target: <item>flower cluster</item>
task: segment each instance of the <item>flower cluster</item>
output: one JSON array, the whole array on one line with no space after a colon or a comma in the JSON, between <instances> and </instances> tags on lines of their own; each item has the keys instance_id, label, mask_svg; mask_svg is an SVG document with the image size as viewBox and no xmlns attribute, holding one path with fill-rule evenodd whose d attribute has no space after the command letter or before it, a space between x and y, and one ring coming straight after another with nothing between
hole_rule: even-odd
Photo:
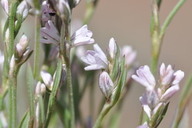
<instances>
[{"instance_id":1,"label":"flower cluster","mask_svg":"<svg viewBox=\"0 0 192 128\"><path fill-rule=\"evenodd\" d=\"M175 72L172 67L171 65L168 65L166 69L164 62L160 67L160 77L158 81L156 81L150 70L148 66L146 66L146 65L139 68L136 73L138 74L136 75L132 75L132 78L136 81L142 85L146 88L146 93L143 94L140 98L141 103L145 112L148 116L151 121L153 118L160 119L154 116L164 116L158 113L161 112L165 109L169 99L170 98L179 90L179 82L183 79L184 75L184 72L180 70L179 70ZM160 121L161 120L156 120L156 122ZM155 124L154 124L152 125L157 125Z\"/></svg>"},{"instance_id":2,"label":"flower cluster","mask_svg":"<svg viewBox=\"0 0 192 128\"><path fill-rule=\"evenodd\" d=\"M101 69L102 71L99 76L99 87L101 91L104 95L106 97L107 101L110 101L113 94L115 96L116 88L121 85L118 85L118 83L123 79L119 78L123 73L123 71L121 71L121 64L125 65L123 67L126 72L127 70L128 65L130 66L135 58L136 56L136 52L129 48L129 51L124 53L120 54L120 49L117 44L113 37L111 38L109 42L109 45L107 49L107 55L105 54L99 46L98 44L94 44L93 46L94 50L88 50L85 57L81 57L82 61L88 65L84 68L86 71L93 70L97 70ZM131 61L128 64L126 60L133 60ZM123 49L127 49L127 46L126 48Z\"/></svg>"}]
</instances>

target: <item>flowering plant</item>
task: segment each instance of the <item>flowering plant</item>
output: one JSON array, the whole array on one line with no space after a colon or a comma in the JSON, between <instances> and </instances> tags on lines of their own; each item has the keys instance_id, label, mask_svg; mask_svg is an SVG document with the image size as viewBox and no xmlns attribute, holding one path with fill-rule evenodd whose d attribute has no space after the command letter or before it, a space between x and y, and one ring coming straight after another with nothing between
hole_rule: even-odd
<instances>
[{"instance_id":1,"label":"flowering plant","mask_svg":"<svg viewBox=\"0 0 192 128\"><path fill-rule=\"evenodd\" d=\"M173 66L169 65L166 67L163 62L158 69L158 62L164 35L167 28L172 19L179 9L184 4L185 0L180 0L168 16L162 26L159 24L159 14L162 0L151 0L152 13L151 22L152 61L150 67L146 65L139 67L135 60L138 53L131 46L127 45L120 47L120 44L113 38L110 39L106 50L102 50L100 42L95 43L97 39L93 38L93 33L87 25L95 11L98 0L86 0L86 10L83 24L73 33L71 27L75 27L72 16L73 9L77 7L81 0L1 0L1 4L7 18L2 30L4 48L2 53L0 50L0 63L2 75L2 83L0 87L0 128L27 128L45 128L49 127L80 128L97 128L106 127L104 121L110 121L107 127L112 128L118 127L120 115L127 95L134 80L145 87L145 93L139 98L142 108L140 123L137 128L157 128L167 113L172 96L179 91L182 85L181 81L184 77L185 73L180 70L175 71ZM185 86L172 124L172 128L178 128L187 105L188 105L192 96L192 75ZM23 84L27 86L25 92L27 92L28 108L22 118L17 118L19 113L20 106L18 102L20 98L17 94L24 93L18 89L18 82L21 78L19 72L23 72L26 62L26 79L22 79ZM35 21L35 32L34 47L32 44L33 40L21 29L25 21L30 14ZM81 106L82 100L88 88L90 92L90 110L89 115L85 120ZM96 117L94 106L98 104L95 100L95 85L97 83L102 95L99 111ZM94 50L86 50L84 45L92 45ZM21 37L19 35L19 30L23 33ZM41 59L43 52L44 54L43 60ZM103 119L109 114L109 118ZM21 39L17 42L18 37Z\"/></svg>"}]
</instances>

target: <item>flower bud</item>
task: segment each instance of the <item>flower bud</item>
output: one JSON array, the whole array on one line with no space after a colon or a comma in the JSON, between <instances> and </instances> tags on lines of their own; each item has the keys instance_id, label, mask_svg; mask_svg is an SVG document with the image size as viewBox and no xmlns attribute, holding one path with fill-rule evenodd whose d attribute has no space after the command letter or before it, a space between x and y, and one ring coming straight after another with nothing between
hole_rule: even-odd
<instances>
[{"instance_id":1,"label":"flower bud","mask_svg":"<svg viewBox=\"0 0 192 128\"><path fill-rule=\"evenodd\" d=\"M49 90L52 90L53 83L53 79L51 75L47 72L45 71L41 71L41 73L40 74L43 80L43 81Z\"/></svg>"},{"instance_id":2,"label":"flower bud","mask_svg":"<svg viewBox=\"0 0 192 128\"><path fill-rule=\"evenodd\" d=\"M80 2L82 0L73 0L73 8L77 6Z\"/></svg>"},{"instance_id":3,"label":"flower bud","mask_svg":"<svg viewBox=\"0 0 192 128\"><path fill-rule=\"evenodd\" d=\"M99 79L99 87L102 93L103 93L107 100L110 100L110 96L112 95L113 87L114 85L109 75L106 71L104 71L100 74Z\"/></svg>"},{"instance_id":4,"label":"flower bud","mask_svg":"<svg viewBox=\"0 0 192 128\"><path fill-rule=\"evenodd\" d=\"M68 0L58 0L57 7L59 14L60 17L62 21L66 21L67 19L67 21L71 19L71 10L69 5Z\"/></svg>"},{"instance_id":5,"label":"flower bud","mask_svg":"<svg viewBox=\"0 0 192 128\"><path fill-rule=\"evenodd\" d=\"M125 56L125 64L128 66L130 66L133 62L135 59L137 54L135 50L133 50L131 46L126 45L126 47L125 45L122 49L122 56Z\"/></svg>"},{"instance_id":6,"label":"flower bud","mask_svg":"<svg viewBox=\"0 0 192 128\"><path fill-rule=\"evenodd\" d=\"M111 38L109 42L109 49L108 50L110 58L113 59L115 58L117 51L117 45L115 40L113 39L115 38Z\"/></svg>"},{"instance_id":7,"label":"flower bud","mask_svg":"<svg viewBox=\"0 0 192 128\"><path fill-rule=\"evenodd\" d=\"M10 61L10 67L9 74L13 74L15 66L16 66L15 58L13 54L12 57Z\"/></svg>"},{"instance_id":8,"label":"flower bud","mask_svg":"<svg viewBox=\"0 0 192 128\"><path fill-rule=\"evenodd\" d=\"M46 88L45 84L44 84L39 81L36 86L35 92L38 96L39 95L43 94L46 90Z\"/></svg>"},{"instance_id":9,"label":"flower bud","mask_svg":"<svg viewBox=\"0 0 192 128\"><path fill-rule=\"evenodd\" d=\"M3 67L4 59L4 56L2 52L0 50L0 71Z\"/></svg>"},{"instance_id":10,"label":"flower bud","mask_svg":"<svg viewBox=\"0 0 192 128\"><path fill-rule=\"evenodd\" d=\"M27 47L28 47L28 43L27 36L23 35L22 36L19 42L16 46L17 54L18 52L18 57L21 57L24 53L25 52Z\"/></svg>"},{"instance_id":11,"label":"flower bud","mask_svg":"<svg viewBox=\"0 0 192 128\"><path fill-rule=\"evenodd\" d=\"M22 15L22 20L23 20L27 17L29 10L29 6L26 1L22 1L17 8L17 13L18 15Z\"/></svg>"}]
</instances>

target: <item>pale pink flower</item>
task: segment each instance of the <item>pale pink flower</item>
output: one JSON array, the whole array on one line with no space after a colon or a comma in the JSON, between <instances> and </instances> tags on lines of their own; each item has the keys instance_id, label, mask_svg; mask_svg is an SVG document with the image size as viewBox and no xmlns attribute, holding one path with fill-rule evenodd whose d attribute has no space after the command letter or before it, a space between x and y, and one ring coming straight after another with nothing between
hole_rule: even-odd
<instances>
[{"instance_id":1,"label":"pale pink flower","mask_svg":"<svg viewBox=\"0 0 192 128\"><path fill-rule=\"evenodd\" d=\"M101 91L107 99L109 99L112 93L114 84L113 83L109 75L106 71L104 71L100 74L99 79L99 87Z\"/></svg>"},{"instance_id":2,"label":"pale pink flower","mask_svg":"<svg viewBox=\"0 0 192 128\"><path fill-rule=\"evenodd\" d=\"M137 52L134 50L133 49L131 46L126 45L122 47L122 53L121 51L122 56L125 56L125 64L129 66L131 65L136 58Z\"/></svg>"},{"instance_id":3,"label":"pale pink flower","mask_svg":"<svg viewBox=\"0 0 192 128\"><path fill-rule=\"evenodd\" d=\"M52 44L59 45L59 42L60 38L59 33L55 26L51 20L50 20L44 25L46 26L40 29L42 38L39 40L43 43L48 44Z\"/></svg>"},{"instance_id":4,"label":"pale pink flower","mask_svg":"<svg viewBox=\"0 0 192 128\"><path fill-rule=\"evenodd\" d=\"M106 56L98 45L99 44L94 44L94 46L93 46L95 51L89 50L86 52L86 57L83 57L81 58L83 62L84 60L84 62L89 65L86 67L85 66L85 70L94 70L103 69L107 69L108 63L107 57Z\"/></svg>"},{"instance_id":5,"label":"pale pink flower","mask_svg":"<svg viewBox=\"0 0 192 128\"><path fill-rule=\"evenodd\" d=\"M8 0L1 0L1 4L6 13L7 15L8 13Z\"/></svg>"},{"instance_id":6,"label":"pale pink flower","mask_svg":"<svg viewBox=\"0 0 192 128\"><path fill-rule=\"evenodd\" d=\"M72 47L79 46L83 45L90 44L94 43L94 39L92 38L91 38L93 34L90 30L89 31L87 25L85 25L82 27L74 33L71 37L71 45Z\"/></svg>"},{"instance_id":7,"label":"pale pink flower","mask_svg":"<svg viewBox=\"0 0 192 128\"><path fill-rule=\"evenodd\" d=\"M156 83L155 79L150 70L148 66L146 65L144 66L142 66L136 71L137 75L132 75L132 77L133 79L147 88L154 88L156 84Z\"/></svg>"},{"instance_id":8,"label":"pale pink flower","mask_svg":"<svg viewBox=\"0 0 192 128\"><path fill-rule=\"evenodd\" d=\"M45 21L46 21L50 20L51 16L51 15L55 15L55 12L48 3L47 1L43 1L41 9L42 13L42 19L40 20Z\"/></svg>"},{"instance_id":9,"label":"pale pink flower","mask_svg":"<svg viewBox=\"0 0 192 128\"><path fill-rule=\"evenodd\" d=\"M29 43L28 42L27 36L25 36L24 33L20 39L19 43L17 43L16 48L17 52L19 57L21 57L26 50L26 48L27 48Z\"/></svg>"},{"instance_id":10,"label":"pale pink flower","mask_svg":"<svg viewBox=\"0 0 192 128\"><path fill-rule=\"evenodd\" d=\"M22 17L24 20L27 16L30 8L27 2L26 1L22 1L17 8L17 14L22 15Z\"/></svg>"}]
</instances>

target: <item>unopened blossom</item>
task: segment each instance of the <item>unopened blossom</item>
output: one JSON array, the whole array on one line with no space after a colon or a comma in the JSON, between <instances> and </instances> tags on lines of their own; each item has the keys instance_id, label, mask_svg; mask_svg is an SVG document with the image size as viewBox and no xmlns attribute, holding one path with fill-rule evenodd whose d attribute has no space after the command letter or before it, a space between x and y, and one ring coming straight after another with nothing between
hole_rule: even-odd
<instances>
[{"instance_id":1,"label":"unopened blossom","mask_svg":"<svg viewBox=\"0 0 192 128\"><path fill-rule=\"evenodd\" d=\"M0 50L0 69L4 68L3 67L4 59L4 55Z\"/></svg>"},{"instance_id":2,"label":"unopened blossom","mask_svg":"<svg viewBox=\"0 0 192 128\"><path fill-rule=\"evenodd\" d=\"M51 44L59 45L60 36L58 31L55 26L51 20L50 20L44 25L46 26L40 29L42 38L40 40L41 43L50 44Z\"/></svg>"},{"instance_id":3,"label":"unopened blossom","mask_svg":"<svg viewBox=\"0 0 192 128\"><path fill-rule=\"evenodd\" d=\"M45 71L41 71L41 73L40 74L43 80L43 81L47 87L48 88L51 90L52 90L53 84L53 78L49 73Z\"/></svg>"},{"instance_id":4,"label":"unopened blossom","mask_svg":"<svg viewBox=\"0 0 192 128\"><path fill-rule=\"evenodd\" d=\"M131 46L125 45L126 46L122 47L122 51L121 52L122 56L125 56L125 64L129 66L132 64L136 57L137 53L134 49L133 51L133 48Z\"/></svg>"},{"instance_id":5,"label":"unopened blossom","mask_svg":"<svg viewBox=\"0 0 192 128\"><path fill-rule=\"evenodd\" d=\"M42 94L46 91L46 87L45 84L44 84L39 81L36 86L35 91L35 92L37 95L38 96Z\"/></svg>"},{"instance_id":6,"label":"unopened blossom","mask_svg":"<svg viewBox=\"0 0 192 128\"><path fill-rule=\"evenodd\" d=\"M8 13L8 0L1 0L1 4L6 13L7 15Z\"/></svg>"},{"instance_id":7,"label":"unopened blossom","mask_svg":"<svg viewBox=\"0 0 192 128\"><path fill-rule=\"evenodd\" d=\"M106 71L104 71L100 74L99 79L99 87L101 91L104 95L106 98L107 99L109 99L112 93L114 84L113 83L109 75Z\"/></svg>"},{"instance_id":8,"label":"unopened blossom","mask_svg":"<svg viewBox=\"0 0 192 128\"><path fill-rule=\"evenodd\" d=\"M115 55L116 57L117 49L117 45L115 40L113 39L115 38L111 38L109 42L109 46L108 50L110 58L113 59L114 59Z\"/></svg>"},{"instance_id":9,"label":"unopened blossom","mask_svg":"<svg viewBox=\"0 0 192 128\"><path fill-rule=\"evenodd\" d=\"M59 15L59 16L61 19L61 20L65 21L65 22L69 22L70 21L66 21L64 20L68 20L71 19L71 9L69 5L69 1L67 0L58 0L57 4L56 4Z\"/></svg>"},{"instance_id":10,"label":"unopened blossom","mask_svg":"<svg viewBox=\"0 0 192 128\"><path fill-rule=\"evenodd\" d=\"M146 123L148 122L144 122L143 124L137 127L138 128L149 128L148 124Z\"/></svg>"},{"instance_id":11,"label":"unopened blossom","mask_svg":"<svg viewBox=\"0 0 192 128\"><path fill-rule=\"evenodd\" d=\"M132 77L133 79L147 88L154 88L156 84L156 83L155 79L150 70L148 66L146 64L145 66L141 66L136 72L137 75L132 75Z\"/></svg>"},{"instance_id":12,"label":"unopened blossom","mask_svg":"<svg viewBox=\"0 0 192 128\"><path fill-rule=\"evenodd\" d=\"M90 30L89 31L87 25L85 25L82 27L74 33L71 37L71 45L72 47L79 46L83 45L90 44L94 43L94 39L92 38L91 38L93 34Z\"/></svg>"},{"instance_id":13,"label":"unopened blossom","mask_svg":"<svg viewBox=\"0 0 192 128\"><path fill-rule=\"evenodd\" d=\"M18 51L18 56L21 57L26 50L26 49L28 46L28 40L26 35L25 37L24 33L20 39L19 43L17 43L16 47L17 53Z\"/></svg>"},{"instance_id":14,"label":"unopened blossom","mask_svg":"<svg viewBox=\"0 0 192 128\"><path fill-rule=\"evenodd\" d=\"M94 70L103 69L107 69L108 63L107 57L106 56L99 46L97 45L99 44L94 44L93 47L94 47L94 51L90 50L89 49L86 53L86 57L83 57L81 58L83 62L84 60L84 62L89 65L86 67L85 66L85 70Z\"/></svg>"},{"instance_id":15,"label":"unopened blossom","mask_svg":"<svg viewBox=\"0 0 192 128\"><path fill-rule=\"evenodd\" d=\"M27 2L26 1L22 1L17 8L17 13L16 11L17 14L22 16L22 19L25 19L27 16L30 8Z\"/></svg>"},{"instance_id":16,"label":"unopened blossom","mask_svg":"<svg viewBox=\"0 0 192 128\"><path fill-rule=\"evenodd\" d=\"M51 16L54 16L55 14L55 12L51 7L47 1L43 1L41 9L42 13L42 19L40 20L45 21L46 21L50 20Z\"/></svg>"}]
</instances>

